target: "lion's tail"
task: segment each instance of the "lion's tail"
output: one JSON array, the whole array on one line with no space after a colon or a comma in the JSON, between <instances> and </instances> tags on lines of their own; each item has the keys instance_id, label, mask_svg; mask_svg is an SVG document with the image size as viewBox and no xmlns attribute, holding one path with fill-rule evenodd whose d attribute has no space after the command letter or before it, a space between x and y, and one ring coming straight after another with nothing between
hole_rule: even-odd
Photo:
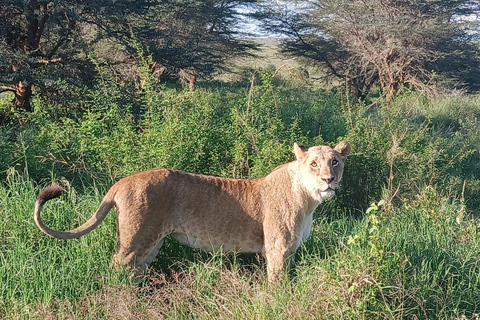
<instances>
[{"instance_id":1,"label":"lion's tail","mask_svg":"<svg viewBox=\"0 0 480 320\"><path fill-rule=\"evenodd\" d=\"M90 219L80 226L74 229L66 231L57 231L49 228L43 223L40 217L40 212L43 205L49 200L60 196L60 195L66 191L58 185L52 185L43 189L39 194L35 203L34 220L39 229L46 234L52 237L62 239L69 239L78 238L86 234L96 228L104 219L114 205L113 192L109 191L95 213Z\"/></svg>"}]
</instances>

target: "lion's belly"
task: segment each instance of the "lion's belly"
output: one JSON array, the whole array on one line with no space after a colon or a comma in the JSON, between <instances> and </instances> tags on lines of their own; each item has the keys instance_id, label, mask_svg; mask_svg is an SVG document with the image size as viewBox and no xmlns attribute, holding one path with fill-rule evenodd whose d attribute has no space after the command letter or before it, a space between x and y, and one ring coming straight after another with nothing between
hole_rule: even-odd
<instances>
[{"instance_id":1,"label":"lion's belly","mask_svg":"<svg viewBox=\"0 0 480 320\"><path fill-rule=\"evenodd\" d=\"M223 233L215 235L209 235L204 233L200 232L176 232L171 234L172 238L188 246L206 251L215 251L222 250L226 252L234 251L234 252L257 253L262 252L263 248L263 241L254 240L255 237L249 237L246 235L236 237L235 235Z\"/></svg>"}]
</instances>

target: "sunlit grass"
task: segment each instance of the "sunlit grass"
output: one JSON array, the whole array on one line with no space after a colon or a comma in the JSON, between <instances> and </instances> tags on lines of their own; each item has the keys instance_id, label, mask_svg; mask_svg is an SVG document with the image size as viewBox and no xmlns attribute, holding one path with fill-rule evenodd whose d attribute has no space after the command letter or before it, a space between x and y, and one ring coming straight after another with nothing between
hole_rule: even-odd
<instances>
[{"instance_id":1,"label":"sunlit grass","mask_svg":"<svg viewBox=\"0 0 480 320\"><path fill-rule=\"evenodd\" d=\"M442 197L432 188L428 188L414 200L401 206L385 210L380 207L362 218L318 216L311 237L298 253L295 268L286 276L283 283L275 286L268 285L262 259L241 256L235 257L218 253L178 257L172 269L152 270L142 286L130 284L128 277L113 271L109 266L115 239L113 214L98 228L79 240L61 241L48 238L37 230L31 218L36 190L28 180L15 176L0 186L1 210L3 217L1 226L0 311L6 319L27 318L42 318L51 313L61 317L108 319L139 318L258 319L359 319L411 317L453 319L462 315L473 317L480 307L480 241L478 221L467 217L458 224L455 218L462 206L460 202ZM100 198L91 193L66 196L45 206L44 215L49 224L59 228L78 224L98 205ZM180 247L175 242L169 246ZM163 251L157 259L162 259Z\"/></svg>"}]
</instances>

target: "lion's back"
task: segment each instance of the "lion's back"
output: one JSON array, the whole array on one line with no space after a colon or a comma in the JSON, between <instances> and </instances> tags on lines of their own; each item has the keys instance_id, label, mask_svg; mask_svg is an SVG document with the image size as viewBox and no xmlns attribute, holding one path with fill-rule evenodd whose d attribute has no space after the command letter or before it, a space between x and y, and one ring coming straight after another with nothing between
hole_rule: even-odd
<instances>
[{"instance_id":1,"label":"lion's back","mask_svg":"<svg viewBox=\"0 0 480 320\"><path fill-rule=\"evenodd\" d=\"M223 248L227 250L253 251L258 252L263 245L263 222L261 198L258 185L261 181L257 179L230 179L189 173L168 169L154 169L133 174L118 181L113 187L117 209L122 215L129 214L129 220L146 226L167 229L166 233L171 233L174 238L191 246L207 250Z\"/></svg>"}]
</instances>

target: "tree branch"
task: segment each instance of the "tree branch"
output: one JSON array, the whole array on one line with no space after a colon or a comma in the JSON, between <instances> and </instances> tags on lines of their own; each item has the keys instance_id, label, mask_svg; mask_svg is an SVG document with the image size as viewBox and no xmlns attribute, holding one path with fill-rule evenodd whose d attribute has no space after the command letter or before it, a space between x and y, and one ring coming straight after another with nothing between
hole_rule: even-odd
<instances>
[{"instance_id":1,"label":"tree branch","mask_svg":"<svg viewBox=\"0 0 480 320\"><path fill-rule=\"evenodd\" d=\"M47 19L48 21L49 15L47 11L47 2L43 2L39 4L41 15L40 21L38 23L37 31L35 37L35 41L34 45L36 49L37 47L38 49L40 42L45 26Z\"/></svg>"},{"instance_id":2,"label":"tree branch","mask_svg":"<svg viewBox=\"0 0 480 320\"><path fill-rule=\"evenodd\" d=\"M15 90L15 87L10 86L6 86L0 85L0 92L7 92L5 91L15 92L16 88Z\"/></svg>"},{"instance_id":3,"label":"tree branch","mask_svg":"<svg viewBox=\"0 0 480 320\"><path fill-rule=\"evenodd\" d=\"M40 59L35 62L38 64L43 65L47 65L52 63L56 63L63 62L63 59L60 57L56 58L48 59Z\"/></svg>"}]
</instances>

